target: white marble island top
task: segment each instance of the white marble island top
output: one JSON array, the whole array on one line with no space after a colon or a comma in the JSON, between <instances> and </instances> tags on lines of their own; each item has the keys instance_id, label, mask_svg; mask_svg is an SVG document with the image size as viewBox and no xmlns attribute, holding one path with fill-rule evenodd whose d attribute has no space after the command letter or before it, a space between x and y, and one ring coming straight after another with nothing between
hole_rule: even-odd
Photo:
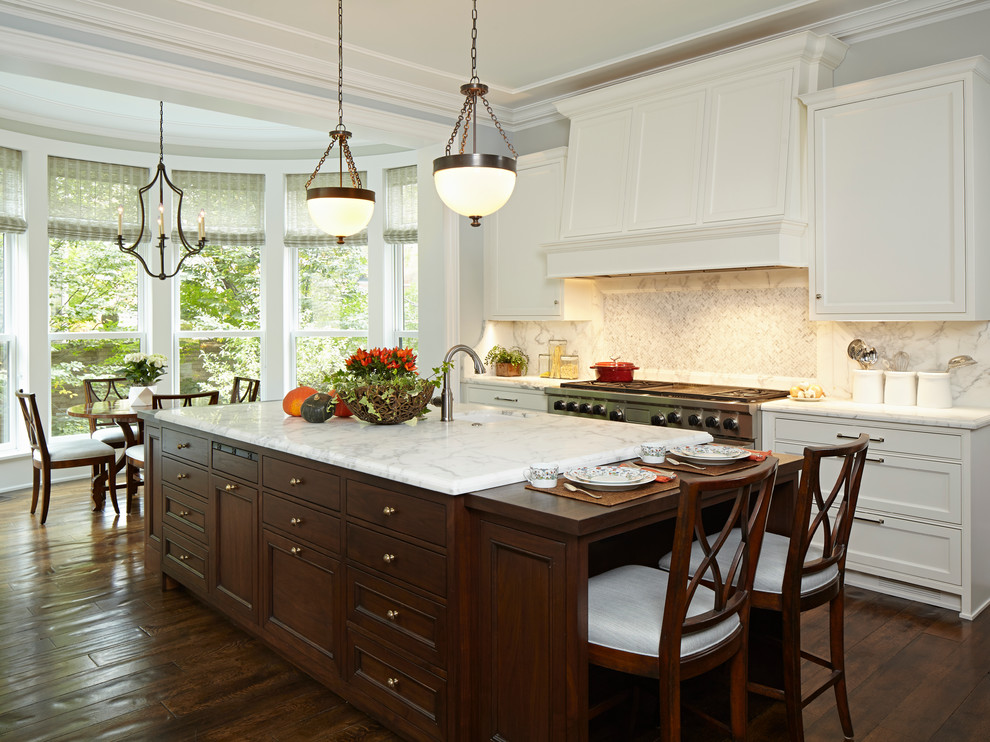
<instances>
[{"instance_id":1,"label":"white marble island top","mask_svg":"<svg viewBox=\"0 0 990 742\"><path fill-rule=\"evenodd\" d=\"M562 470L580 466L599 465L637 457L640 444L647 441L669 441L671 445L708 442L713 439L707 433L669 430L665 428L585 419L471 404L456 404L453 422L441 423L439 410L435 408L417 424L370 425L353 418L334 418L320 425L285 415L279 401L246 404L181 408L156 413L162 423L173 423L236 440L447 494L454 495L525 481L524 470L534 462L556 462Z\"/></svg>"}]
</instances>

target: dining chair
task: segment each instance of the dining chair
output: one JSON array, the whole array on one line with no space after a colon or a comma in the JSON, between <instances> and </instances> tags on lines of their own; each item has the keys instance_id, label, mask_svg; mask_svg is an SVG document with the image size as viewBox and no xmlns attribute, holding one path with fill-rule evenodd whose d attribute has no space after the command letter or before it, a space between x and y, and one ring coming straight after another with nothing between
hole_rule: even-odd
<instances>
[{"instance_id":1,"label":"dining chair","mask_svg":"<svg viewBox=\"0 0 990 742\"><path fill-rule=\"evenodd\" d=\"M126 484L126 512L131 513L132 500L137 490L137 486L143 483L142 473L145 462L145 453L144 444L140 443L127 448L124 453L126 468L125 478ZM207 405L217 405L219 401L219 390L205 392L172 394L153 394L152 399L152 410L158 410L173 406L190 407L199 402L203 402ZM177 402L181 404L166 404Z\"/></svg>"},{"instance_id":2,"label":"dining chair","mask_svg":"<svg viewBox=\"0 0 990 742\"><path fill-rule=\"evenodd\" d=\"M84 403L90 405L96 402L127 399L126 389L122 391L118 386L128 381L125 377L83 378ZM90 437L108 444L114 448L124 448L126 444L124 433L119 424L112 420L101 420L88 418ZM138 424L131 424L135 440L139 435Z\"/></svg>"},{"instance_id":3,"label":"dining chair","mask_svg":"<svg viewBox=\"0 0 990 742\"><path fill-rule=\"evenodd\" d=\"M246 377L235 376L233 382L229 403L232 404L257 401L260 390L260 380Z\"/></svg>"},{"instance_id":4,"label":"dining chair","mask_svg":"<svg viewBox=\"0 0 990 742\"><path fill-rule=\"evenodd\" d=\"M625 565L594 576L588 581L588 656L593 664L625 673L658 679L661 741L674 742L681 737L681 681L728 663L730 676L730 725L711 719L737 741L745 739L747 719L747 657L750 596L777 468L776 459L769 459L753 468L717 477L699 477L682 487L677 515L670 571L651 566ZM691 567L692 542L700 544L706 557ZM732 545L728 536L737 529L743 538ZM609 704L602 704L590 710L591 717L608 708ZM721 554L730 566L724 569Z\"/></svg>"},{"instance_id":5,"label":"dining chair","mask_svg":"<svg viewBox=\"0 0 990 742\"><path fill-rule=\"evenodd\" d=\"M15 394L18 400L27 430L33 463L31 515L36 512L40 489L42 500L41 524L45 524L50 506L51 486L51 473L53 469L95 466L97 474L101 476L105 470L114 512L119 513L115 479L112 474L116 461L116 451L106 443L91 439L55 440L49 443L45 435L35 395L18 390Z\"/></svg>"}]
</instances>

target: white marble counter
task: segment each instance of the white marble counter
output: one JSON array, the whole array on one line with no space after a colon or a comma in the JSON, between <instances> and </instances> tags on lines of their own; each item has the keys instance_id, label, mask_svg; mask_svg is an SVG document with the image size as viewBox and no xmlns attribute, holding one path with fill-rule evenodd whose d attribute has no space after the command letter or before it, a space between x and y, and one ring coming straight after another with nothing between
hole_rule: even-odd
<instances>
[{"instance_id":1,"label":"white marble counter","mask_svg":"<svg viewBox=\"0 0 990 742\"><path fill-rule=\"evenodd\" d=\"M456 404L453 422L441 423L438 409L433 408L426 418L415 423L386 426L370 425L351 418L334 418L322 424L306 423L302 418L285 416L279 401L247 404L195 407L159 411L157 419L210 433L443 493L453 495L524 481L524 470L535 462L556 462L562 470L581 466L606 464L638 456L640 443L662 439L674 445L712 441L707 433L669 430L652 426L630 425L469 404Z\"/></svg>"},{"instance_id":2,"label":"white marble counter","mask_svg":"<svg viewBox=\"0 0 990 742\"><path fill-rule=\"evenodd\" d=\"M554 379L536 376L502 377L486 374L478 374L468 373L463 377L462 382L472 384L491 384L508 387L541 390L548 388L559 387L561 382L569 380L563 379Z\"/></svg>"},{"instance_id":3,"label":"white marble counter","mask_svg":"<svg viewBox=\"0 0 990 742\"><path fill-rule=\"evenodd\" d=\"M908 406L893 406L881 404L861 404L846 400L835 400L826 398L817 402L800 402L787 399L776 400L762 404L761 409L766 412L793 412L811 415L886 422L897 422L966 429L977 429L990 425L990 408L956 407L945 409L937 409Z\"/></svg>"}]
</instances>

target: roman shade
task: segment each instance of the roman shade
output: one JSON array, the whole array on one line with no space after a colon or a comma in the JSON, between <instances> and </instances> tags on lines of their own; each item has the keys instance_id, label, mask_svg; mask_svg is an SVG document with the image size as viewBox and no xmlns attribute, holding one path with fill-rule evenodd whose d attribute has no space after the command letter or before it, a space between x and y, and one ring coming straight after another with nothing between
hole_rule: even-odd
<instances>
[{"instance_id":1,"label":"roman shade","mask_svg":"<svg viewBox=\"0 0 990 742\"><path fill-rule=\"evenodd\" d=\"M205 211L206 241L210 245L262 246L265 242L265 223L264 208L265 188L264 175L260 174L192 171L174 170L172 182L184 192L182 204L182 228L187 240L192 244L197 241L198 227L197 221L201 210ZM178 241L178 234L173 224L172 241ZM173 204L172 213L176 210Z\"/></svg>"},{"instance_id":2,"label":"roman shade","mask_svg":"<svg viewBox=\"0 0 990 742\"><path fill-rule=\"evenodd\" d=\"M305 185L310 178L309 174L286 174L285 228L284 243L285 247L327 247L337 244L337 237L329 234L320 229L311 218L307 204L307 191ZM310 187L332 187L340 185L339 173L318 173ZM365 245L368 241L367 228L355 234L345 237L344 243L348 245ZM367 183L367 173L361 170L358 174L362 183ZM348 175L344 179L345 188L350 186L350 179Z\"/></svg>"},{"instance_id":3,"label":"roman shade","mask_svg":"<svg viewBox=\"0 0 990 742\"><path fill-rule=\"evenodd\" d=\"M23 183L22 166L22 153L18 150L0 147L0 232L15 233L23 233L28 226L24 216Z\"/></svg>"},{"instance_id":4,"label":"roman shade","mask_svg":"<svg viewBox=\"0 0 990 742\"><path fill-rule=\"evenodd\" d=\"M384 238L385 244L418 244L418 177L416 165L385 170L385 199L386 205Z\"/></svg>"},{"instance_id":5,"label":"roman shade","mask_svg":"<svg viewBox=\"0 0 990 742\"><path fill-rule=\"evenodd\" d=\"M117 237L118 207L123 207L123 234L125 242L134 243L140 231L140 208L137 191L150 180L149 169L124 165L48 156L48 183L49 205L48 234L51 239L111 241Z\"/></svg>"}]
</instances>

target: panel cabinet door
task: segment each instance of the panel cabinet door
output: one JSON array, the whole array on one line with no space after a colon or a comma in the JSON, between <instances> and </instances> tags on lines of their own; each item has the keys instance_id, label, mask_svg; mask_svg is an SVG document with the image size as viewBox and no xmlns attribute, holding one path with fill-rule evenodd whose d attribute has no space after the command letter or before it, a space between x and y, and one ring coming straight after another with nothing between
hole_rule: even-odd
<instances>
[{"instance_id":1,"label":"panel cabinet door","mask_svg":"<svg viewBox=\"0 0 990 742\"><path fill-rule=\"evenodd\" d=\"M704 140L705 90L690 94L637 105L633 112L631 155L629 163L629 181L625 220L625 229L634 230L693 225L697 222L698 201Z\"/></svg>"},{"instance_id":2,"label":"panel cabinet door","mask_svg":"<svg viewBox=\"0 0 990 742\"><path fill-rule=\"evenodd\" d=\"M561 238L619 233L622 227L632 111L631 107L612 112L572 120L569 141L569 157L564 200L564 214L561 226Z\"/></svg>"},{"instance_id":3,"label":"panel cabinet door","mask_svg":"<svg viewBox=\"0 0 990 742\"><path fill-rule=\"evenodd\" d=\"M144 506L146 545L146 550L151 549L160 553L162 536L161 531L163 518L161 436L159 428L147 426L144 431L144 444L146 449L144 499Z\"/></svg>"},{"instance_id":4,"label":"panel cabinet door","mask_svg":"<svg viewBox=\"0 0 990 742\"><path fill-rule=\"evenodd\" d=\"M226 612L257 623L259 561L258 557L259 509L259 494L256 488L230 479L213 475L211 481L208 530L212 562L210 573L210 592L214 601Z\"/></svg>"},{"instance_id":5,"label":"panel cabinet door","mask_svg":"<svg viewBox=\"0 0 990 742\"><path fill-rule=\"evenodd\" d=\"M814 110L816 243L813 314L821 318L913 319L912 315L966 313L966 241L963 82L953 82Z\"/></svg>"}]
</instances>

